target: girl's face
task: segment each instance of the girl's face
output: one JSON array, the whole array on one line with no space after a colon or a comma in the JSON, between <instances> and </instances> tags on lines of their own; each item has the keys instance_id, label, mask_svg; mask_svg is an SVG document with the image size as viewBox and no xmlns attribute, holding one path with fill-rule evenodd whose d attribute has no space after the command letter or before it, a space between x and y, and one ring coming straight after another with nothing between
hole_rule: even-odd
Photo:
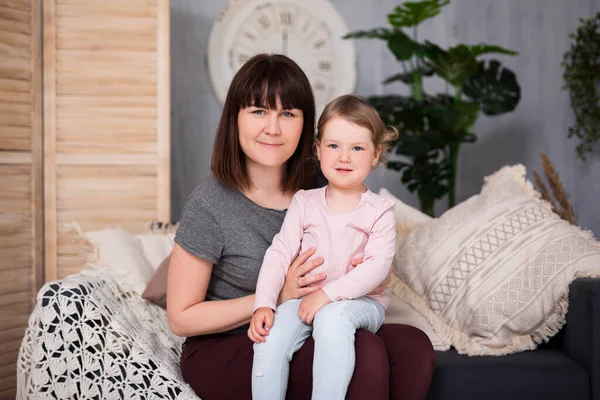
<instances>
[{"instance_id":1,"label":"girl's face","mask_svg":"<svg viewBox=\"0 0 600 400\"><path fill-rule=\"evenodd\" d=\"M372 167L377 164L382 147L376 149L372 140L372 133L367 129L351 123L342 118L334 117L325 124L320 142L317 143L317 155L319 159L322 172L330 184L343 189L350 189L363 184Z\"/></svg>"},{"instance_id":2,"label":"girl's face","mask_svg":"<svg viewBox=\"0 0 600 400\"><path fill-rule=\"evenodd\" d=\"M240 146L249 161L264 167L282 167L294 153L298 145L302 132L304 121L302 110L297 109L283 110L279 98L277 104L277 109L272 109L251 106L240 110L238 114L238 125Z\"/></svg>"}]
</instances>

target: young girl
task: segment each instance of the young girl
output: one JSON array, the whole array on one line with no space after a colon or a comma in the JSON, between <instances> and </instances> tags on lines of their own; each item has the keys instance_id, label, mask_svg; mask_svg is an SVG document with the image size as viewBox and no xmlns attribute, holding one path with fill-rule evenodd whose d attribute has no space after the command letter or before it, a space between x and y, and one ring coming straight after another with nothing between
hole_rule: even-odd
<instances>
[{"instance_id":1,"label":"young girl","mask_svg":"<svg viewBox=\"0 0 600 400\"><path fill-rule=\"evenodd\" d=\"M397 137L397 131L387 130L374 108L357 95L344 95L328 104L319 120L316 146L322 172L328 181L327 187L311 190L301 190L294 195L280 231L267 251L261 268L256 289L254 312L247 335L255 342L252 381L253 399L285 399L289 366L292 356L312 333L315 342L312 399L344 399L354 368L354 333L360 327L375 333L383 323L388 299L381 295L368 295L388 274L394 254L395 232L394 203L369 191L363 183L372 168L384 159L386 144ZM326 279L320 282L318 290L300 299L289 300L277 307L278 296L283 286L288 267L297 255L312 247L318 249L314 257L320 257L326 261L308 275L326 273ZM363 259L362 263L353 268L353 259ZM305 285L299 278L297 286Z\"/></svg>"}]
</instances>

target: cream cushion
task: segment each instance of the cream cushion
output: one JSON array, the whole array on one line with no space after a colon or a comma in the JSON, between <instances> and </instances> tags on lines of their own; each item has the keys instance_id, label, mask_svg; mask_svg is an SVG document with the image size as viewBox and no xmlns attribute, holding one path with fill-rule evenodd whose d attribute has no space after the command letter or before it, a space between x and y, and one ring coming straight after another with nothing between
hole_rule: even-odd
<instances>
[{"instance_id":1,"label":"cream cushion","mask_svg":"<svg viewBox=\"0 0 600 400\"><path fill-rule=\"evenodd\" d=\"M449 349L449 344L441 340L432 328L426 318L392 292L391 288L399 278L393 273L391 282L385 290L384 294L390 297L390 301L386 311L385 324L402 324L416 327L425 333L432 343L435 350L443 351ZM378 194L395 202L395 212L397 228L396 244L397 248L404 241L406 236L413 228L431 220L431 217L412 207L406 204L389 192L386 188L381 188Z\"/></svg>"},{"instance_id":2,"label":"cream cushion","mask_svg":"<svg viewBox=\"0 0 600 400\"><path fill-rule=\"evenodd\" d=\"M499 355L534 349L539 343L552 337L564 325L569 285L577 276L600 276L600 249L591 234L559 218L539 196L525 177L525 168L521 165L503 168L487 178L481 192L444 213L440 218L433 219L412 230L397 250L393 269L399 278L391 287L391 291L416 309L428 320L440 339L454 346L461 353L472 355Z\"/></svg>"}]
</instances>

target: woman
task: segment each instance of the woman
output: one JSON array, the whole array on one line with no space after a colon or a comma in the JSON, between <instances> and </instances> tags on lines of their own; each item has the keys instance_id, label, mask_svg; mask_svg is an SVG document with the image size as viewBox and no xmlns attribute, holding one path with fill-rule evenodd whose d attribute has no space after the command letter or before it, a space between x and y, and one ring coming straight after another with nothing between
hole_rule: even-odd
<instances>
[{"instance_id":1,"label":"woman","mask_svg":"<svg viewBox=\"0 0 600 400\"><path fill-rule=\"evenodd\" d=\"M245 333L252 315L256 282L264 254L281 225L294 192L313 185L315 167L313 154L315 110L314 98L306 75L292 60L280 55L257 55L247 62L233 78L218 128L213 151L212 176L197 187L187 200L176 236L168 276L168 319L174 334L187 337L181 356L181 369L183 377L203 400L251 398L252 343ZM433 350L425 334L415 328L398 325L384 325L376 335L364 330L356 332L356 365L347 395L348 399L404 399L421 399L425 397L434 366ZM298 256L288 270L278 303L305 296L320 289L319 282L325 279L324 275L305 275L324 262L321 258L310 259L313 249ZM287 395L289 399L309 399L311 394L313 341L309 339L291 360ZM386 287L384 281L377 292Z\"/></svg>"}]
</instances>

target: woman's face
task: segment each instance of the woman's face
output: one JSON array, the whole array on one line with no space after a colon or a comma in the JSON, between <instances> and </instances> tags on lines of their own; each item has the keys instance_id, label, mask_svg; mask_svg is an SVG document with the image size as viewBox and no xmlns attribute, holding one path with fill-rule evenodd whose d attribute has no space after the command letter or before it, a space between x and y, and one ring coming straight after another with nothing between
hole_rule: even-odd
<instances>
[{"instance_id":1,"label":"woman's face","mask_svg":"<svg viewBox=\"0 0 600 400\"><path fill-rule=\"evenodd\" d=\"M251 106L240 110L238 114L238 125L240 146L249 161L265 167L282 167L294 153L298 145L302 132L304 121L302 110L296 109L284 110L278 98L277 103L277 109L272 109Z\"/></svg>"}]
</instances>

